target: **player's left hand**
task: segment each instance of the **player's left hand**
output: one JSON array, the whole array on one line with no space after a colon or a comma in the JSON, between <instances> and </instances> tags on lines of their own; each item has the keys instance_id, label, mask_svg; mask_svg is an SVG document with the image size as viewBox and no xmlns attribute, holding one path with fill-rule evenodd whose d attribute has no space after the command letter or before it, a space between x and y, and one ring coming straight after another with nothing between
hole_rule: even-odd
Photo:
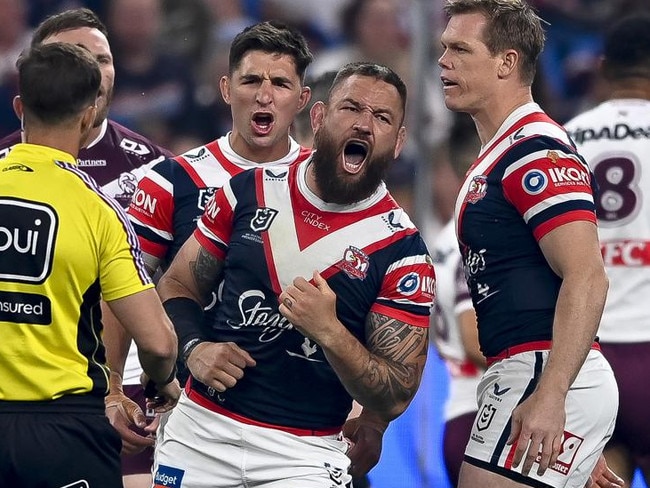
<instances>
[{"instance_id":1,"label":"player's left hand","mask_svg":"<svg viewBox=\"0 0 650 488\"><path fill-rule=\"evenodd\" d=\"M383 435L388 423L387 422L369 421L363 414L359 417L350 419L343 425L343 435L350 441L351 447L347 453L351 461L349 473L354 478L360 478L366 474L378 463L381 453Z\"/></svg>"},{"instance_id":2,"label":"player's left hand","mask_svg":"<svg viewBox=\"0 0 650 488\"><path fill-rule=\"evenodd\" d=\"M538 463L537 475L542 476L548 467L554 465L560 452L566 418L565 407L565 396L555 391L544 391L536 390L533 394L512 411L512 430L507 442L508 445L516 444L512 465L515 469L523 459L522 474L527 477L533 464Z\"/></svg>"},{"instance_id":3,"label":"player's left hand","mask_svg":"<svg viewBox=\"0 0 650 488\"><path fill-rule=\"evenodd\" d=\"M279 296L279 311L285 317L304 335L318 343L329 334L334 334L339 332L342 325L338 320L336 313L336 295L324 278L315 270L312 276L314 285L301 276L294 279L292 285L288 286Z\"/></svg>"},{"instance_id":4,"label":"player's left hand","mask_svg":"<svg viewBox=\"0 0 650 488\"><path fill-rule=\"evenodd\" d=\"M585 488L623 488L625 484L623 479L614 473L608 466L604 456L601 453L596 465L592 471L586 484L585 483Z\"/></svg>"}]
</instances>

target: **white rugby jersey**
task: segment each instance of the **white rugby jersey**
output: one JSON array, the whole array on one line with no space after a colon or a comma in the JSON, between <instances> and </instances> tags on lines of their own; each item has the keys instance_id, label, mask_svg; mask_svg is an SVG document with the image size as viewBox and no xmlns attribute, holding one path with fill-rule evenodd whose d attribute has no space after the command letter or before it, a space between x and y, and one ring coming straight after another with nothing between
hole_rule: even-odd
<instances>
[{"instance_id":1,"label":"white rugby jersey","mask_svg":"<svg viewBox=\"0 0 650 488\"><path fill-rule=\"evenodd\" d=\"M431 329L437 350L445 362L450 375L449 390L444 409L444 417L446 421L477 409L476 391L482 372L477 366L467 359L461 338L460 325L457 319L458 315L472 309L471 298L464 275L462 261L456 237L453 219L444 226L435 242L431 252L436 272L436 301L433 309Z\"/></svg>"},{"instance_id":2,"label":"white rugby jersey","mask_svg":"<svg viewBox=\"0 0 650 488\"><path fill-rule=\"evenodd\" d=\"M597 210L601 248L609 279L609 291L598 335L603 342L641 342L650 341L650 308L647 303L650 293L650 198L650 101L638 99L621 99L607 101L569 121L566 126L577 146L579 152L589 164L595 176L599 189L595 202Z\"/></svg>"}]
</instances>

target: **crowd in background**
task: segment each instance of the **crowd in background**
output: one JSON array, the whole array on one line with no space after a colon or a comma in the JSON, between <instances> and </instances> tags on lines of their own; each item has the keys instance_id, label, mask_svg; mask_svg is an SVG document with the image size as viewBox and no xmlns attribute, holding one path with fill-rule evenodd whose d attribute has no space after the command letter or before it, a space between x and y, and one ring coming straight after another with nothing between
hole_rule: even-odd
<instances>
[{"instance_id":1,"label":"crowd in background","mask_svg":"<svg viewBox=\"0 0 650 488\"><path fill-rule=\"evenodd\" d=\"M72 7L85 6L97 12L107 25L117 73L110 118L142 134L176 154L215 139L230 130L231 115L219 92L219 77L227 71L227 53L232 38L246 26L261 20L276 19L298 27L308 39L316 60L308 69L308 79L337 68L349 61L368 60L388 65L399 73L412 91L422 82L422 100L410 98L407 126L412 139L419 133L426 142L426 151L413 147L403 153L401 164L394 165L388 183L402 205L408 209L413 206L413 189L419 176L416 159L424 157L432 172L432 209L437 221L442 224L451 217L458 181L454 165L466 165L476 152L475 135L471 120L447 111L442 100L437 62L440 51L438 39L444 22L441 0L45 0L0 0L0 7L3 17L0 33L0 138L19 128L20 123L13 112L11 101L17 91L15 62L19 54L30 42L32 29L47 15ZM604 29L615 19L634 10L650 10L648 0L530 0L547 24L547 44L539 63L534 97L550 116L561 123L603 99L604 87L596 75ZM430 26L428 56L431 62L422 70L415 70L413 13L416 3L425 4ZM424 108L426 119L416 118L413 109ZM416 79L414 74L425 72L425 80Z\"/></svg>"},{"instance_id":2,"label":"crowd in background","mask_svg":"<svg viewBox=\"0 0 650 488\"><path fill-rule=\"evenodd\" d=\"M218 78L227 71L227 48L237 31L259 20L277 19L299 28L307 38L315 59L307 74L309 78L339 67L346 62L363 59L388 65L399 73L414 94L417 82L422 82L421 101L410 100L410 115L407 125L412 140L419 134L426 147L404 151L401 163L394 166L388 184L406 208L413 209L413 187L418 175L416 160L424 158L431 163L433 214L437 221L444 222L450 217L456 190L454 173L445 150L453 122L457 117L446 110L442 101L437 63L440 52L438 38L445 18L439 0L202 0L0 0L3 27L0 31L0 135L8 134L20 127L10 103L17 90L15 60L29 41L32 29L47 15L76 6L86 6L96 11L108 26L116 72L111 118L142 134L176 154L214 139L229 130L231 116L219 93ZM547 44L539 63L536 98L547 112L561 123L601 99L602 89L596 76L603 29L613 20L634 9L650 9L646 0L532 0L540 15L547 23ZM417 70L413 47L415 41L414 14L417 2L424 6L430 27L427 40L429 65ZM425 115L415 119L416 106Z\"/></svg>"}]
</instances>

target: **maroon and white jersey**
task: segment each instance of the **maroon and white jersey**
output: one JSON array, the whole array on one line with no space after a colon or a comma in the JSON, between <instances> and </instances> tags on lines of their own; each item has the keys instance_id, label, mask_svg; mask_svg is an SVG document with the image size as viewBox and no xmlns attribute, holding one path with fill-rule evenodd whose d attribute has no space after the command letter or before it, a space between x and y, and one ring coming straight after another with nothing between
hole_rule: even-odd
<instances>
[{"instance_id":1,"label":"maroon and white jersey","mask_svg":"<svg viewBox=\"0 0 650 488\"><path fill-rule=\"evenodd\" d=\"M453 218L442 229L432 248L432 256L436 272L436 299L432 316L432 328L433 340L440 355L444 360L450 375L449 390L444 410L445 421L477 410L476 390L483 370L467 359L461 336L460 325L457 318L460 314L472 310L471 298L465 278L461 256L456 236Z\"/></svg>"},{"instance_id":2,"label":"maroon and white jersey","mask_svg":"<svg viewBox=\"0 0 650 488\"><path fill-rule=\"evenodd\" d=\"M428 327L435 283L432 261L418 230L383 185L369 198L351 205L327 204L311 193L304 177L310 161L299 164L261 168L236 175L210 200L194 235L209 252L225 261L222 301L206 315L206 339L234 343L251 354L258 364L245 370L244 377L222 394L194 380L191 387L221 408L255 421L304 429L323 429L342 426L351 407L351 398L329 364L320 346L301 334L279 312L278 295L297 277L311 278L315 269L320 273L337 296L337 317L356 338L365 344L367 316L373 311L418 327Z\"/></svg>"},{"instance_id":3,"label":"maroon and white jersey","mask_svg":"<svg viewBox=\"0 0 650 488\"><path fill-rule=\"evenodd\" d=\"M171 156L170 152L154 144L146 138L109 119L103 122L100 133L96 139L80 150L77 160L78 168L93 178L102 189L106 195L113 197L124 208L128 207L139 181L148 169L157 163ZM21 132L17 131L0 140L0 158L5 157L13 146L21 141Z\"/></svg>"},{"instance_id":4,"label":"maroon and white jersey","mask_svg":"<svg viewBox=\"0 0 650 488\"><path fill-rule=\"evenodd\" d=\"M562 281L549 266L538 244L541 238L561 225L575 221L596 222L591 172L577 152L566 131L552 120L533 102L518 108L506 119L493 138L482 147L479 157L469 170L461 187L455 208L456 227L469 287L477 317L481 350L486 357L496 356L506 348L530 342L551 340L557 299Z\"/></svg>"},{"instance_id":5,"label":"maroon and white jersey","mask_svg":"<svg viewBox=\"0 0 650 488\"><path fill-rule=\"evenodd\" d=\"M590 165L599 187L598 197L595 201L597 212L602 253L610 280L607 299L598 334L602 342L650 342L650 308L647 303L650 289L650 101L638 99L621 99L607 101L569 121L566 126L580 153Z\"/></svg>"},{"instance_id":6,"label":"maroon and white jersey","mask_svg":"<svg viewBox=\"0 0 650 488\"><path fill-rule=\"evenodd\" d=\"M192 234L209 198L233 176L242 172L259 166L286 165L305 160L311 154L312 150L301 146L290 137L290 151L281 159L266 163L258 163L245 159L234 152L229 142L229 133L208 144L191 150L172 159L168 159L154 166L140 182L128 212L130 220L136 230L143 251L162 260L163 270L167 267L187 238Z\"/></svg>"}]
</instances>

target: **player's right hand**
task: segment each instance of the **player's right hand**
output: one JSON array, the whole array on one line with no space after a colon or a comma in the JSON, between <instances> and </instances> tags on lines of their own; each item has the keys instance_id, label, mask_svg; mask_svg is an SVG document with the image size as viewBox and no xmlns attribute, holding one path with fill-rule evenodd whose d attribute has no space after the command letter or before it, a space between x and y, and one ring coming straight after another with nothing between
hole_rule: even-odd
<instances>
[{"instance_id":1,"label":"player's right hand","mask_svg":"<svg viewBox=\"0 0 650 488\"><path fill-rule=\"evenodd\" d=\"M202 383L220 392L233 387L244 375L244 368L256 366L256 362L248 353L232 342L220 343L202 342L193 349L185 362L193 377Z\"/></svg>"}]
</instances>

